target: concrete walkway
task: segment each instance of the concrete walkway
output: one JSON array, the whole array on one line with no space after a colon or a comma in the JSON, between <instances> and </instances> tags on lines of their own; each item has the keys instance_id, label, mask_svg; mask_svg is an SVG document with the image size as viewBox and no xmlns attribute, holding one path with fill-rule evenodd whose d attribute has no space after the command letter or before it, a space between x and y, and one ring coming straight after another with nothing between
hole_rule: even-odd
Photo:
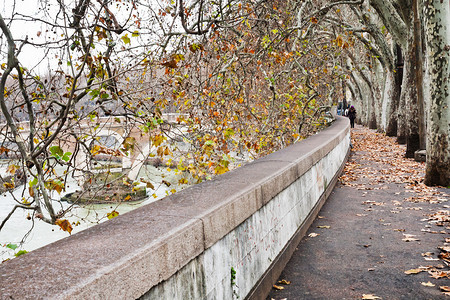
<instances>
[{"instance_id":1,"label":"concrete walkway","mask_svg":"<svg viewBox=\"0 0 450 300\"><path fill-rule=\"evenodd\" d=\"M340 181L337 185L316 219L297 248L276 284L279 289L273 288L267 299L419 299L450 299L444 292L445 286L450 286L449 272L450 255L444 250L449 250L450 217L449 212L449 190L445 188L429 188L421 183L423 176L425 165L402 157L406 147L397 145L394 138L389 138L372 130L357 126L352 132L353 150Z\"/></svg>"}]
</instances>

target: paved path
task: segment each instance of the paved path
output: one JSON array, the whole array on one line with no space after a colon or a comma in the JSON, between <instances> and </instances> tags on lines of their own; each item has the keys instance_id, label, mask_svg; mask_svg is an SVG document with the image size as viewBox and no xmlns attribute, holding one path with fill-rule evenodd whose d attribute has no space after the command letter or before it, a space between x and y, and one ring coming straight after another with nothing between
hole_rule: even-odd
<instances>
[{"instance_id":1,"label":"paved path","mask_svg":"<svg viewBox=\"0 0 450 300\"><path fill-rule=\"evenodd\" d=\"M353 151L339 182L304 238L300 243L279 279L289 281L290 284L277 283L283 290L273 289L267 299L439 299L450 299L440 290L440 286L450 286L448 262L438 258L439 253L448 259L450 256L438 248L447 246L446 241L450 243L449 202L448 189L428 188L421 183L425 165L403 158L404 146L396 145L394 138L389 138L372 130L356 127L352 132ZM418 274L405 274L406 270L417 269Z\"/></svg>"}]
</instances>

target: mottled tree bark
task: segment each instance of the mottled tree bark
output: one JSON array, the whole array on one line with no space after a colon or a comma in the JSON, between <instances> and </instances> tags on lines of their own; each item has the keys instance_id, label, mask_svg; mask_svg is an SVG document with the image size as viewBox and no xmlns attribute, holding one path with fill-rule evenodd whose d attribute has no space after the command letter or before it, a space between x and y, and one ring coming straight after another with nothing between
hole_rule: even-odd
<instances>
[{"instance_id":1,"label":"mottled tree bark","mask_svg":"<svg viewBox=\"0 0 450 300\"><path fill-rule=\"evenodd\" d=\"M418 127L419 141L419 150L426 149L426 130L425 119L424 106L423 83L423 57L422 34L422 27L420 14L418 6L420 0L413 0L413 16L414 21L413 30L413 46L415 67L414 70L416 84L417 106L418 115L417 116Z\"/></svg>"},{"instance_id":2,"label":"mottled tree bark","mask_svg":"<svg viewBox=\"0 0 450 300\"><path fill-rule=\"evenodd\" d=\"M430 185L439 185L447 187L450 185L450 144L449 140L450 120L450 14L450 10L449 1L433 0L425 0L423 4L424 8L425 32L427 50L426 52L428 79L432 82L427 82L430 86L428 92L425 96L429 104L430 109L428 116L427 141L427 160L426 167L425 184Z\"/></svg>"},{"instance_id":3,"label":"mottled tree bark","mask_svg":"<svg viewBox=\"0 0 450 300\"><path fill-rule=\"evenodd\" d=\"M403 67L404 63L403 61L402 52L400 46L396 45L395 48L396 65L396 69L394 74L392 74L393 78L393 82L391 86L391 99L388 120L387 119L386 135L392 137L397 136L398 120L398 109L400 101L401 90L403 74Z\"/></svg>"},{"instance_id":4,"label":"mottled tree bark","mask_svg":"<svg viewBox=\"0 0 450 300\"><path fill-rule=\"evenodd\" d=\"M417 84L415 75L416 61L415 49L414 45L413 26L411 26L408 35L408 43L406 51L403 83L402 96L405 100L407 127L406 132L406 143L407 147L405 157L412 158L414 157L414 152L420 149L419 124L419 118L418 101L416 84Z\"/></svg>"}]
</instances>

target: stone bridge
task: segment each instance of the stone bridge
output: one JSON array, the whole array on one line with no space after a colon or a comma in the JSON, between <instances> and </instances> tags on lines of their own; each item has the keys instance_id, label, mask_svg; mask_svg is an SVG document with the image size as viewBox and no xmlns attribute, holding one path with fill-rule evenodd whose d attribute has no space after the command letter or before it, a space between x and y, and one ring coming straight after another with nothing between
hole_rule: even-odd
<instances>
[{"instance_id":1,"label":"stone bridge","mask_svg":"<svg viewBox=\"0 0 450 300\"><path fill-rule=\"evenodd\" d=\"M331 191L348 156L350 145L350 132L348 120L338 116L336 121L328 128L305 140L234 170L197 185L192 186L156 202L149 204L19 257L0 264L0 299L226 299L264 299Z\"/></svg>"},{"instance_id":2,"label":"stone bridge","mask_svg":"<svg viewBox=\"0 0 450 300\"><path fill-rule=\"evenodd\" d=\"M72 129L78 136L83 136L82 142L90 149L82 148L77 152L74 159L75 171L75 177L82 178L83 170L90 170L92 167L89 160L90 154L88 152L93 145L100 145L112 150L118 150L119 148L127 138L133 140L133 150L129 151L128 155L121 155L118 157L122 163L122 168L124 172L128 173L128 177L132 180L136 180L140 170L150 153L155 150L152 147L149 134L143 134L142 130L138 128L136 124L131 124L123 117L100 117L93 120L85 119L77 123ZM59 145L64 151L75 152L76 142L74 136L62 139L56 139L52 145ZM20 122L17 126L24 141L30 133L29 122ZM167 113L162 115L162 120L167 123L171 124L176 122L179 114L175 113ZM1 124L0 128L5 128L6 124ZM99 155L103 158L111 159L111 156L107 157ZM14 149L14 144L9 146Z\"/></svg>"}]
</instances>

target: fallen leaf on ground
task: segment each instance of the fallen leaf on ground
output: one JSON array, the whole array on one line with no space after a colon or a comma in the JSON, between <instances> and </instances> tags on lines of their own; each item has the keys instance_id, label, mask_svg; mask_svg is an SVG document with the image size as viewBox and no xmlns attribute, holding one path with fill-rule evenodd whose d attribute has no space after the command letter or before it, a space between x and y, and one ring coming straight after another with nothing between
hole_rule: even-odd
<instances>
[{"instance_id":1,"label":"fallen leaf on ground","mask_svg":"<svg viewBox=\"0 0 450 300\"><path fill-rule=\"evenodd\" d=\"M448 271L437 271L432 270L428 271L428 272L432 278L438 279L445 278L449 278L449 276Z\"/></svg>"},{"instance_id":2,"label":"fallen leaf on ground","mask_svg":"<svg viewBox=\"0 0 450 300\"><path fill-rule=\"evenodd\" d=\"M420 268L415 268L417 269L412 269L405 271L404 272L404 273L409 275L410 274L417 274L421 272L426 271Z\"/></svg>"},{"instance_id":3,"label":"fallen leaf on ground","mask_svg":"<svg viewBox=\"0 0 450 300\"><path fill-rule=\"evenodd\" d=\"M402 234L406 237L402 239L402 240L406 242L416 241L420 241L421 240L413 237L416 235L408 234Z\"/></svg>"},{"instance_id":4,"label":"fallen leaf on ground","mask_svg":"<svg viewBox=\"0 0 450 300\"><path fill-rule=\"evenodd\" d=\"M439 249L445 252L450 252L450 246L442 246L437 248L439 248Z\"/></svg>"},{"instance_id":5,"label":"fallen leaf on ground","mask_svg":"<svg viewBox=\"0 0 450 300\"><path fill-rule=\"evenodd\" d=\"M416 241L420 241L420 239L412 238L403 238L405 239L401 239L406 242Z\"/></svg>"},{"instance_id":6,"label":"fallen leaf on ground","mask_svg":"<svg viewBox=\"0 0 450 300\"><path fill-rule=\"evenodd\" d=\"M331 227L327 225L323 225L321 226L317 226L317 228L328 229Z\"/></svg>"},{"instance_id":7,"label":"fallen leaf on ground","mask_svg":"<svg viewBox=\"0 0 450 300\"><path fill-rule=\"evenodd\" d=\"M428 261L439 261L439 259L437 258L429 257L425 257L425 260Z\"/></svg>"},{"instance_id":8,"label":"fallen leaf on ground","mask_svg":"<svg viewBox=\"0 0 450 300\"><path fill-rule=\"evenodd\" d=\"M450 253L446 252L448 253L442 253L438 254L438 257L443 260L445 261L443 262L450 263Z\"/></svg>"},{"instance_id":9,"label":"fallen leaf on ground","mask_svg":"<svg viewBox=\"0 0 450 300\"><path fill-rule=\"evenodd\" d=\"M291 282L284 279L280 281L278 281L278 283L286 285L289 285Z\"/></svg>"},{"instance_id":10,"label":"fallen leaf on ground","mask_svg":"<svg viewBox=\"0 0 450 300\"><path fill-rule=\"evenodd\" d=\"M440 286L440 288L441 290L446 292L450 292L450 286Z\"/></svg>"},{"instance_id":11,"label":"fallen leaf on ground","mask_svg":"<svg viewBox=\"0 0 450 300\"><path fill-rule=\"evenodd\" d=\"M436 285L434 284L429 281L427 282L422 282L420 283L424 286L430 287L434 287Z\"/></svg>"},{"instance_id":12,"label":"fallen leaf on ground","mask_svg":"<svg viewBox=\"0 0 450 300\"><path fill-rule=\"evenodd\" d=\"M381 299L381 298L375 295L371 294L363 294L362 297L362 299L370 300Z\"/></svg>"},{"instance_id":13,"label":"fallen leaf on ground","mask_svg":"<svg viewBox=\"0 0 450 300\"><path fill-rule=\"evenodd\" d=\"M284 287L276 285L273 285L273 288L277 290L283 290L284 288Z\"/></svg>"},{"instance_id":14,"label":"fallen leaf on ground","mask_svg":"<svg viewBox=\"0 0 450 300\"><path fill-rule=\"evenodd\" d=\"M316 237L320 235L316 233L315 233L311 233L307 236L312 237Z\"/></svg>"}]
</instances>

